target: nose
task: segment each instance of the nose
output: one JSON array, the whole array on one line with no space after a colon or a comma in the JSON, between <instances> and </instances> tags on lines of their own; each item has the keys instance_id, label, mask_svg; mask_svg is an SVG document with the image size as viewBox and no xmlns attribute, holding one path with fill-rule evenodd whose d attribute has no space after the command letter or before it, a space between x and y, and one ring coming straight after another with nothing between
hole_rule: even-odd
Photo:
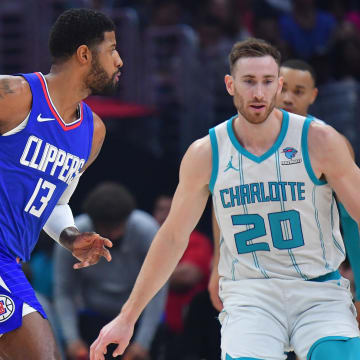
<instances>
[{"instance_id":1,"label":"nose","mask_svg":"<svg viewBox=\"0 0 360 360\"><path fill-rule=\"evenodd\" d=\"M123 62L118 52L116 50L115 65L117 68L121 68L123 66Z\"/></svg>"},{"instance_id":2,"label":"nose","mask_svg":"<svg viewBox=\"0 0 360 360\"><path fill-rule=\"evenodd\" d=\"M283 103L286 105L292 105L293 103L292 97L291 96L288 91L284 93L283 94Z\"/></svg>"},{"instance_id":3,"label":"nose","mask_svg":"<svg viewBox=\"0 0 360 360\"><path fill-rule=\"evenodd\" d=\"M260 100L262 100L264 96L264 92L263 89L262 84L258 84L255 86L254 93L254 98L259 101Z\"/></svg>"}]
</instances>

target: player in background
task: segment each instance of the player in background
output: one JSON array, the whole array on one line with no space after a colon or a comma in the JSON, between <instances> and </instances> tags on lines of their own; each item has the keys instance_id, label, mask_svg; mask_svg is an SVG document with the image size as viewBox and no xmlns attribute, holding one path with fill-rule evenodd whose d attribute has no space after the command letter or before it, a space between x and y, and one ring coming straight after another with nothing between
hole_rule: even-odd
<instances>
[{"instance_id":1,"label":"player in background","mask_svg":"<svg viewBox=\"0 0 360 360\"><path fill-rule=\"evenodd\" d=\"M359 330L347 280L341 277L337 269L346 256L339 228L338 212L333 195L333 190L355 220L360 221L360 196L358 189L360 170L354 162L341 135L330 126L275 108L276 98L280 93L283 81L279 75L280 53L269 44L258 39L249 39L234 45L230 54L230 75L225 76L226 89L233 99L238 114L210 130L209 135L194 142L184 156L180 168L179 182L169 215L154 239L131 294L118 316L102 329L97 340L91 346L91 360L103 360L109 343L118 343L115 356L123 353L130 340L135 322L148 302L166 282L186 248L190 234L203 212L210 192L213 196L215 212L223 239L220 249L219 274L221 278L220 293L224 306L220 319L222 323L222 359L285 360L285 348L292 346L301 360L355 360L360 352Z\"/></svg>"},{"instance_id":2,"label":"player in background","mask_svg":"<svg viewBox=\"0 0 360 360\"><path fill-rule=\"evenodd\" d=\"M116 49L116 42L113 22L105 15L89 9L71 9L59 16L51 31L49 44L52 60L51 70L46 76L38 72L13 76L0 76L0 257L0 359L19 359L36 360L60 358L50 327L45 314L23 272L19 261L28 261L42 228L56 241L71 252L80 261L73 267L79 269L95 264L103 256L110 262L111 256L107 248L112 246L111 241L93 233L81 233L77 230L68 202L79 180L80 176L99 154L105 135L105 127L102 121L83 101L89 94L102 93L115 89L118 82L122 61Z\"/></svg>"}]
</instances>

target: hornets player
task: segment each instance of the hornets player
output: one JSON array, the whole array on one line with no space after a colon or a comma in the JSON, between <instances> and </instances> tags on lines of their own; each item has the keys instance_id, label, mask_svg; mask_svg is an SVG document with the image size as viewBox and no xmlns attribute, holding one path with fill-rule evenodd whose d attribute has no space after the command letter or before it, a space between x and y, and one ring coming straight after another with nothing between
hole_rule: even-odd
<instances>
[{"instance_id":1,"label":"hornets player","mask_svg":"<svg viewBox=\"0 0 360 360\"><path fill-rule=\"evenodd\" d=\"M209 135L193 143L183 158L180 170L180 179L169 215L154 239L132 292L118 316L101 330L99 337L91 346L91 360L103 360L108 343L118 343L115 355L124 352L132 333L135 322L146 304L166 281L184 252L191 232L201 216L211 190L216 214L223 240L221 244L219 270L221 278L220 293L225 308L221 314L223 359L285 360L284 349L292 345L301 360L355 360L360 355L360 337L348 283L337 270L345 255L344 245L340 236L338 214L333 194L333 189L353 218L360 221L360 196L357 188L360 183L360 170L353 161L342 137L331 127L275 108L276 95L281 92L282 80L279 76L280 54L276 49L261 40L251 39L234 45L229 57L231 75L225 75L226 89L233 98L238 114L211 130Z\"/></svg>"},{"instance_id":2,"label":"hornets player","mask_svg":"<svg viewBox=\"0 0 360 360\"><path fill-rule=\"evenodd\" d=\"M53 63L49 74L34 73L0 77L0 272L0 359L20 359L35 360L60 358L45 314L25 276L17 259L28 261L42 228L65 248L69 249L79 261L74 267L78 269L94 264L103 256L110 262L111 258L108 248L113 245L110 241L94 233L80 233L75 226L68 202L81 174L97 157L105 136L105 127L101 120L82 100L92 93L100 93L117 86L122 61L116 50L116 43L113 23L108 17L92 10L79 9L66 11L57 20L52 29L49 43Z\"/></svg>"}]
</instances>

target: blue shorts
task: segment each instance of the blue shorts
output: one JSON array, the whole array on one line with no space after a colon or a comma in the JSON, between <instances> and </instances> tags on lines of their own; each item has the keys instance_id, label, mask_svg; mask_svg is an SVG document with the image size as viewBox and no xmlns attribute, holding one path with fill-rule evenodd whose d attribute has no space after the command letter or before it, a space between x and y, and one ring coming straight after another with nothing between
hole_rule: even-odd
<instances>
[{"instance_id":1,"label":"blue shorts","mask_svg":"<svg viewBox=\"0 0 360 360\"><path fill-rule=\"evenodd\" d=\"M36 297L35 292L31 286L24 273L20 264L17 263L14 257L0 252L0 279L2 280L0 284L0 334L6 333L20 327L22 323L23 306L24 302L37 311L46 319L46 315L42 307Z\"/></svg>"}]
</instances>

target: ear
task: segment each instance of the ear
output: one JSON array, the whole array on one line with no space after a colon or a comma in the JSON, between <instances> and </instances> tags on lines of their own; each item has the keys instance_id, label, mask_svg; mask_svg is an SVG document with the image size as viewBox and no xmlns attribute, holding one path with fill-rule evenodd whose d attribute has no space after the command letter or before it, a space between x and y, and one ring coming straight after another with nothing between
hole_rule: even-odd
<instances>
[{"instance_id":1,"label":"ear","mask_svg":"<svg viewBox=\"0 0 360 360\"><path fill-rule=\"evenodd\" d=\"M318 93L318 88L315 87L313 90L313 92L311 98L310 104L313 104L315 101L317 97Z\"/></svg>"},{"instance_id":2,"label":"ear","mask_svg":"<svg viewBox=\"0 0 360 360\"><path fill-rule=\"evenodd\" d=\"M82 45L80 46L79 46L76 52L76 57L80 64L87 65L85 64L91 63L92 58L92 54L90 49L89 49L87 45Z\"/></svg>"},{"instance_id":3,"label":"ear","mask_svg":"<svg viewBox=\"0 0 360 360\"><path fill-rule=\"evenodd\" d=\"M228 92L231 96L234 96L234 80L233 76L227 74L224 79L226 86L226 88Z\"/></svg>"}]
</instances>

